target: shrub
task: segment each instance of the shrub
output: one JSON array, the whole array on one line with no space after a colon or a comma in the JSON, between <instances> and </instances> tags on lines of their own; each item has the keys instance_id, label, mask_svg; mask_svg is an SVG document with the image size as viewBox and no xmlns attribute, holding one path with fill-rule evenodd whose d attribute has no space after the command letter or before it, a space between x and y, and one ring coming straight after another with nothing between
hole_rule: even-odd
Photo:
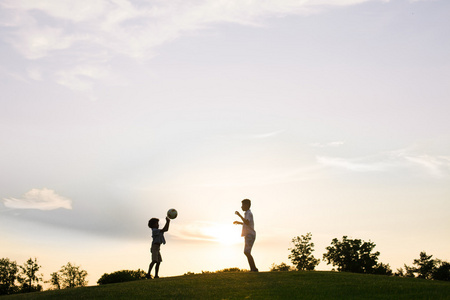
<instances>
[{"instance_id":1,"label":"shrub","mask_svg":"<svg viewBox=\"0 0 450 300\"><path fill-rule=\"evenodd\" d=\"M123 270L114 272L109 274L105 273L101 277L97 282L97 284L101 285L106 284L124 282L145 279L146 273L145 271L138 269L137 271L129 270Z\"/></svg>"},{"instance_id":2,"label":"shrub","mask_svg":"<svg viewBox=\"0 0 450 300\"><path fill-rule=\"evenodd\" d=\"M294 271L295 269L295 267L290 266L283 262L279 265L275 265L277 264L273 263L270 269L271 272L290 271Z\"/></svg>"},{"instance_id":3,"label":"shrub","mask_svg":"<svg viewBox=\"0 0 450 300\"><path fill-rule=\"evenodd\" d=\"M214 273L219 273L236 272L247 272L247 270L236 268L238 267L234 267L232 268L227 268L220 270L219 270Z\"/></svg>"},{"instance_id":4,"label":"shrub","mask_svg":"<svg viewBox=\"0 0 450 300\"><path fill-rule=\"evenodd\" d=\"M389 276L393 275L393 272L389 265L389 264L378 263L373 269L372 273L378 275L389 275Z\"/></svg>"}]
</instances>

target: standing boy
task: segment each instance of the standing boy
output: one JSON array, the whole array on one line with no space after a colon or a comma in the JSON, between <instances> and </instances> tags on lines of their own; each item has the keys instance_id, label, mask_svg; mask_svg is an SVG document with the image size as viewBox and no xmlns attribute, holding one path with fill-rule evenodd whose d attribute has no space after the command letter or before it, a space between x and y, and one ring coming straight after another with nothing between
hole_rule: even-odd
<instances>
[{"instance_id":1,"label":"standing boy","mask_svg":"<svg viewBox=\"0 0 450 300\"><path fill-rule=\"evenodd\" d=\"M255 241L256 237L256 233L254 229L254 222L253 215L250 209L251 203L249 199L242 200L242 204L241 209L245 212L244 217L237 211L234 213L241 218L242 222L236 221L233 223L238 225L242 225L242 232L241 236L245 237L245 242L244 253L248 260L250 267L250 271L254 272L258 272L258 269L256 268L254 260L251 254L251 250Z\"/></svg>"},{"instance_id":2,"label":"standing boy","mask_svg":"<svg viewBox=\"0 0 450 300\"><path fill-rule=\"evenodd\" d=\"M159 229L159 219L155 218L150 219L148 223L148 227L152 229L152 239L153 237L151 248L152 260L149 266L149 269L146 277L151 280L151 276L150 274L153 267L155 264L155 274L154 278L159 278L158 274L159 272L160 263L162 262L162 258L160 252L160 245L166 243L163 233L168 231L170 222L170 218L166 217L166 222L165 226L161 229Z\"/></svg>"}]
</instances>

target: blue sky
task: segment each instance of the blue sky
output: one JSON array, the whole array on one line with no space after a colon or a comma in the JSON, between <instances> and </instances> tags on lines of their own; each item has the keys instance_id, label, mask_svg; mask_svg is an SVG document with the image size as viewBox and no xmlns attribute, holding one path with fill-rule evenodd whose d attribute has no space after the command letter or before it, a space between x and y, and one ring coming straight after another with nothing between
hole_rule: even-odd
<instances>
[{"instance_id":1,"label":"blue sky","mask_svg":"<svg viewBox=\"0 0 450 300\"><path fill-rule=\"evenodd\" d=\"M145 224L150 217L163 218L168 208L177 208L180 216L172 222L163 251L162 276L237 266L247 268L238 228L231 225L243 197L252 199L257 235L254 254L259 270L268 270L272 263L286 262L291 238L311 232L316 246L315 256L320 258L333 238L345 236L376 242L381 261L395 269L412 262L422 250L448 261L450 159L449 83L450 75L450 4L445 1L185 1L2 1L0 5L0 80L2 108L0 112L0 235L2 239L2 256L24 263L30 257L37 257L47 277L69 261L82 265L90 274L91 285L104 273L124 269L148 268L150 233ZM330 269L323 261L317 269Z\"/></svg>"}]
</instances>

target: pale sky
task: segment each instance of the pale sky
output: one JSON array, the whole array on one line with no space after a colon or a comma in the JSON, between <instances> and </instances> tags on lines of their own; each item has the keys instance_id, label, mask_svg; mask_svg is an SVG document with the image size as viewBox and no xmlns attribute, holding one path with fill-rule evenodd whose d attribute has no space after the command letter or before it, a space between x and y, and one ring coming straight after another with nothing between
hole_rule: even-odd
<instances>
[{"instance_id":1,"label":"pale sky","mask_svg":"<svg viewBox=\"0 0 450 300\"><path fill-rule=\"evenodd\" d=\"M162 251L161 277L233 267L248 268L239 227L232 225L241 200L250 197L258 236L252 252L259 270L268 271L272 263L288 262L290 239L311 232L315 257L320 259L333 238L348 236L374 242L382 263L389 263L393 271L419 257L421 250L449 262L450 244L450 15L450 1L304 0L229 1L209 0L151 1L139 0L0 0L0 223L1 255L22 264L30 257L36 257L46 280L69 261L88 271L91 286L103 274L125 269L148 269L151 234L146 222L152 217L163 219L168 208L176 208L180 216L171 223ZM332 267L322 262L316 269L325 270Z\"/></svg>"}]
</instances>

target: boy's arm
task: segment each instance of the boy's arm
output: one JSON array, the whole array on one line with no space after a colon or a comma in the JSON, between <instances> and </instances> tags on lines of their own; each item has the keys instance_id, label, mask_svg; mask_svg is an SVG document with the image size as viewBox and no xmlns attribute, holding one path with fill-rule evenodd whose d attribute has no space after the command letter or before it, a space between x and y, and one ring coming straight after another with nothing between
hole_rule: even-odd
<instances>
[{"instance_id":1,"label":"boy's arm","mask_svg":"<svg viewBox=\"0 0 450 300\"><path fill-rule=\"evenodd\" d=\"M161 229L161 232L167 232L169 228L170 222L170 220L167 216L166 218L166 222L165 226Z\"/></svg>"},{"instance_id":2,"label":"boy's arm","mask_svg":"<svg viewBox=\"0 0 450 300\"><path fill-rule=\"evenodd\" d=\"M246 224L247 225L249 225L249 220L245 219L237 210L235 213L237 215L241 218L242 222Z\"/></svg>"}]
</instances>

